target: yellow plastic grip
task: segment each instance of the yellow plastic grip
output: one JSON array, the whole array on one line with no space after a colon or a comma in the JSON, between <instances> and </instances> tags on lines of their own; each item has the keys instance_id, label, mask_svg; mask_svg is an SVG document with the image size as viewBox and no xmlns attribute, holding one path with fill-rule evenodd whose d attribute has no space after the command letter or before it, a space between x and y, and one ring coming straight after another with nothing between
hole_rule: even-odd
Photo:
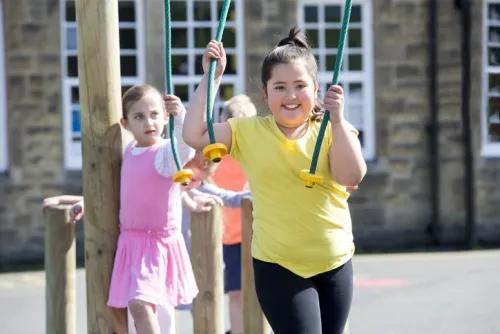
<instances>
[{"instance_id":1,"label":"yellow plastic grip","mask_svg":"<svg viewBox=\"0 0 500 334\"><path fill-rule=\"evenodd\" d=\"M216 163L220 162L223 156L227 153L227 146L221 143L215 143L207 146L203 149L203 155L206 159Z\"/></svg>"},{"instance_id":2,"label":"yellow plastic grip","mask_svg":"<svg viewBox=\"0 0 500 334\"><path fill-rule=\"evenodd\" d=\"M321 175L313 174L310 173L309 170L301 170L299 175L300 177L304 182L306 187L309 188L313 188L313 187L316 183L320 184L323 182L323 178Z\"/></svg>"},{"instance_id":3,"label":"yellow plastic grip","mask_svg":"<svg viewBox=\"0 0 500 334\"><path fill-rule=\"evenodd\" d=\"M193 176L193 174L192 170L188 169L183 169L183 170L176 172L173 176L173 178L174 182L181 183L181 185L186 186L191 180Z\"/></svg>"}]
</instances>

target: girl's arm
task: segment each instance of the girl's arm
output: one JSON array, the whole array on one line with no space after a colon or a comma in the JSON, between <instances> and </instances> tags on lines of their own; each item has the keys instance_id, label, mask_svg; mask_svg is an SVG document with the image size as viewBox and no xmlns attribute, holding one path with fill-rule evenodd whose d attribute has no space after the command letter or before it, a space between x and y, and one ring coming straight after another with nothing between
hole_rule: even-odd
<instances>
[{"instance_id":1,"label":"girl's arm","mask_svg":"<svg viewBox=\"0 0 500 334\"><path fill-rule=\"evenodd\" d=\"M332 143L329 152L329 159L332 175L336 182L346 186L356 186L360 184L366 173L367 167L362 154L361 145L356 133L353 131L353 127L347 122L331 123L332 137Z\"/></svg>"},{"instance_id":2,"label":"girl's arm","mask_svg":"<svg viewBox=\"0 0 500 334\"><path fill-rule=\"evenodd\" d=\"M215 74L215 78L213 83L213 96L217 93L221 81L221 77L226 65L226 56L223 46L215 41L211 41L208 45L203 57L203 62L204 74L201 81L196 90L189 104L184 123L182 135L185 142L191 147L197 150L202 150L210 143L206 118L206 109L208 81L208 69L211 58L217 58L217 64ZM226 145L229 153L231 147L232 133L230 125L226 122L222 123L217 123L213 124L213 128L216 142Z\"/></svg>"},{"instance_id":3,"label":"girl's arm","mask_svg":"<svg viewBox=\"0 0 500 334\"><path fill-rule=\"evenodd\" d=\"M74 204L78 202L83 200L83 196L65 195L60 195L62 196L57 196L45 198L43 202L43 208L45 208L51 206L63 204Z\"/></svg>"},{"instance_id":4,"label":"girl's arm","mask_svg":"<svg viewBox=\"0 0 500 334\"><path fill-rule=\"evenodd\" d=\"M361 145L354 128L344 119L344 96L342 87L338 85L331 85L325 95L324 104L324 108L330 111L330 123L331 127L332 143L329 149L329 160L331 172L334 179L337 183L346 186L358 186L366 174L367 166L362 154Z\"/></svg>"},{"instance_id":5,"label":"girl's arm","mask_svg":"<svg viewBox=\"0 0 500 334\"><path fill-rule=\"evenodd\" d=\"M221 198L224 206L232 208L241 208L241 201L246 198L250 198L251 194L249 190L245 190L237 192L224 189L222 189L212 184L206 184L199 187L202 192L210 194L217 196Z\"/></svg>"},{"instance_id":6,"label":"girl's arm","mask_svg":"<svg viewBox=\"0 0 500 334\"><path fill-rule=\"evenodd\" d=\"M172 95L166 95L164 98L165 102L166 110L174 115L174 134L177 145L177 149L179 157L180 162L182 166L188 162L189 160L193 158L195 153L194 149L187 145L182 136L182 130L185 119L186 114L186 110L179 97ZM169 148L170 152L171 155L171 148ZM174 173L177 171L175 168Z\"/></svg>"}]
</instances>

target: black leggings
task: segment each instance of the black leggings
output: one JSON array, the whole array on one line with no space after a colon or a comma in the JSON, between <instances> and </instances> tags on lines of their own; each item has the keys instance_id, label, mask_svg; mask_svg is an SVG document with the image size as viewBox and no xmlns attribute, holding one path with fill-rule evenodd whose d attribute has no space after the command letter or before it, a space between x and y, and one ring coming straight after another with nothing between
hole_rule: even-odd
<instances>
[{"instance_id":1,"label":"black leggings","mask_svg":"<svg viewBox=\"0 0 500 334\"><path fill-rule=\"evenodd\" d=\"M342 334L347 321L352 301L353 287L353 272L351 260L342 266L333 270L305 279L278 265L253 259L256 291L259 303L272 329L275 334Z\"/></svg>"}]
</instances>

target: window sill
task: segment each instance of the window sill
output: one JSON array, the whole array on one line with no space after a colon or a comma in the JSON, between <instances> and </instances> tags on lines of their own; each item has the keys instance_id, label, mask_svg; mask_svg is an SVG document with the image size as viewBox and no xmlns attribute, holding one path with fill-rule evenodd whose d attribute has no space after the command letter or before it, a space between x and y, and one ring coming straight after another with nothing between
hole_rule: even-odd
<instances>
[{"instance_id":1,"label":"window sill","mask_svg":"<svg viewBox=\"0 0 500 334\"><path fill-rule=\"evenodd\" d=\"M495 158L500 159L500 143L490 143L492 144L487 144L482 146L481 151L481 156L484 158L490 158L494 159Z\"/></svg>"}]
</instances>

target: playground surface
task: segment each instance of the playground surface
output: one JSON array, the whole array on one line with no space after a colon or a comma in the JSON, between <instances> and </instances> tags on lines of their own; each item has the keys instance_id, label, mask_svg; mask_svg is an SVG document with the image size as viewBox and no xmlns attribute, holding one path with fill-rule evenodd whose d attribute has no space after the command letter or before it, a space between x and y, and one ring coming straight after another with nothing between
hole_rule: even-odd
<instances>
[{"instance_id":1,"label":"playground surface","mask_svg":"<svg viewBox=\"0 0 500 334\"><path fill-rule=\"evenodd\" d=\"M423 253L379 255L357 255L353 261L355 269L355 296L350 321L349 334L496 334L500 333L500 321L498 315L500 308L500 250L490 251ZM45 334L45 321L44 272L22 272L0 274L0 323L1 333L10 334ZM77 274L78 334L86 334L86 318L84 270L80 269ZM191 316L186 312L179 312L178 334L193 334Z\"/></svg>"}]
</instances>

